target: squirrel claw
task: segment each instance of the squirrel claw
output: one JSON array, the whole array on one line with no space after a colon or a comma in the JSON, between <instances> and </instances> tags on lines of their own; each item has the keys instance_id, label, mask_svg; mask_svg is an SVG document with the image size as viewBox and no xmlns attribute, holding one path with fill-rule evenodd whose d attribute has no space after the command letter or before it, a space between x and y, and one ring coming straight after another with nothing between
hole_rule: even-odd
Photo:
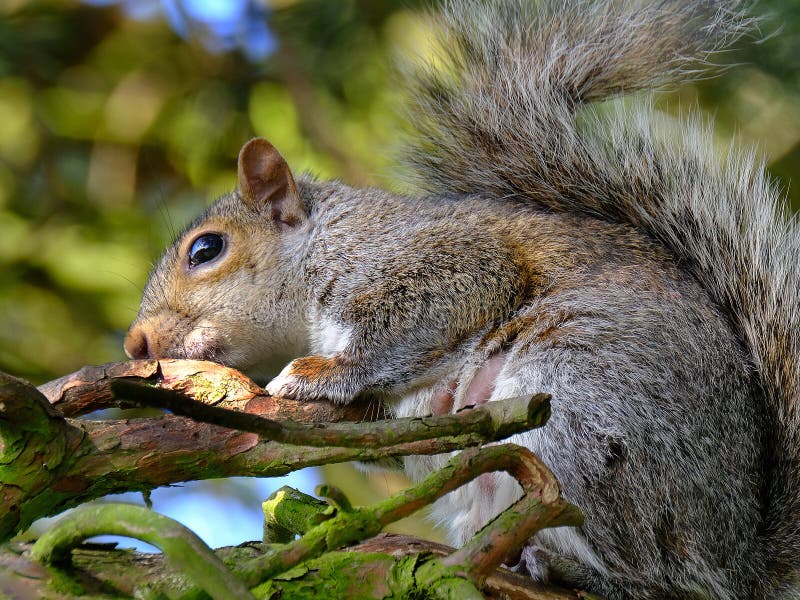
<instances>
[{"instance_id":1,"label":"squirrel claw","mask_svg":"<svg viewBox=\"0 0 800 600\"><path fill-rule=\"evenodd\" d=\"M312 400L324 398L336 402L348 402L354 394L349 394L341 389L341 385L337 385L341 378L341 361L336 357L308 356L292 360L265 388L270 395L297 400Z\"/></svg>"},{"instance_id":2,"label":"squirrel claw","mask_svg":"<svg viewBox=\"0 0 800 600\"><path fill-rule=\"evenodd\" d=\"M291 374L293 360L274 378L268 383L265 389L272 396L276 396L291 399L296 399L295 396L299 382L299 376Z\"/></svg>"}]
</instances>

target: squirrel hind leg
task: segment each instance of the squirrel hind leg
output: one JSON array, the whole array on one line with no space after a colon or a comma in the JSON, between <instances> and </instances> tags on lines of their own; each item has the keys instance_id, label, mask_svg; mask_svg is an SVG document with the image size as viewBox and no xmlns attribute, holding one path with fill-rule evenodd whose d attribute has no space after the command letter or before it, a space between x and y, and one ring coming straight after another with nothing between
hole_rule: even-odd
<instances>
[{"instance_id":1,"label":"squirrel hind leg","mask_svg":"<svg viewBox=\"0 0 800 600\"><path fill-rule=\"evenodd\" d=\"M573 589L592 590L592 594L597 594L601 597L617 600L644 600L648 598L667 598L672 597L659 591L655 596L648 591L638 588L631 590L621 582L615 581L607 573L599 571L592 566L573 558L554 553L537 545L529 545L522 550L520 563L516 566L517 571L526 572L535 579L546 583L550 583Z\"/></svg>"},{"instance_id":2,"label":"squirrel hind leg","mask_svg":"<svg viewBox=\"0 0 800 600\"><path fill-rule=\"evenodd\" d=\"M505 363L506 356L504 352L498 352L491 356L485 361L464 381L454 378L443 383L432 390L430 404L430 414L435 415L449 414L468 407L479 406L488 402L492 396L497 378Z\"/></svg>"},{"instance_id":3,"label":"squirrel hind leg","mask_svg":"<svg viewBox=\"0 0 800 600\"><path fill-rule=\"evenodd\" d=\"M456 410L470 406L478 406L486 403L490 400L495 389L497 380L506 362L506 352L497 352L482 363L466 385L456 404Z\"/></svg>"},{"instance_id":4,"label":"squirrel hind leg","mask_svg":"<svg viewBox=\"0 0 800 600\"><path fill-rule=\"evenodd\" d=\"M575 559L556 554L537 545L529 545L522 550L520 563L519 567L538 580L547 583L557 583L569 587L583 589L595 586L588 586L587 582L599 579L600 575L595 569Z\"/></svg>"}]
</instances>

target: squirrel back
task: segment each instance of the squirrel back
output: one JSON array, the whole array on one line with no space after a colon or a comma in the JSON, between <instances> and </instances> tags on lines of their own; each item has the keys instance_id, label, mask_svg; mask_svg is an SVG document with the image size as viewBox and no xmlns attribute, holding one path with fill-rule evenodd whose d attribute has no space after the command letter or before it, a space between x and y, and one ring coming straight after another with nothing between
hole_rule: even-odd
<instances>
[{"instance_id":1,"label":"squirrel back","mask_svg":"<svg viewBox=\"0 0 800 600\"><path fill-rule=\"evenodd\" d=\"M631 225L667 247L726 311L748 349L764 389L771 431L768 506L762 537L768 595L790 594L800 578L800 301L800 231L796 219L789 218L779 191L752 155L731 148L722 162L712 154L711 131L696 119L687 120L671 137L658 129L659 118L646 99L631 106L591 106L614 96L680 81L701 73L708 55L738 39L752 24L735 2L577 2L509 0L485 2L462 0L447 3L440 21L446 38L443 67L418 69L414 75L413 120L417 133L407 151L417 184L435 194L461 193L528 201L550 210L585 214L604 220Z\"/></svg>"}]
</instances>

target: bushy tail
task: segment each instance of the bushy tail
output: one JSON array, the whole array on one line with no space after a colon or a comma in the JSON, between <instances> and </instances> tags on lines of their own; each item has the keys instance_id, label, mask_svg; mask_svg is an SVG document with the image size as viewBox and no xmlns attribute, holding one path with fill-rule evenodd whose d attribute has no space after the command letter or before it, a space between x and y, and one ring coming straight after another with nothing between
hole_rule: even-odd
<instances>
[{"instance_id":1,"label":"bushy tail","mask_svg":"<svg viewBox=\"0 0 800 600\"><path fill-rule=\"evenodd\" d=\"M446 3L441 20L445 37L442 63L416 72L412 118L418 132L408 155L419 185L439 194L474 193L533 201L552 210L579 211L607 220L629 223L664 243L692 270L716 300L729 311L760 372L775 428L769 511L764 539L768 568L783 585L798 584L800 570L800 227L785 212L779 191L767 180L761 163L732 149L724 158L715 156L709 130L695 121L670 126L672 137L658 127L664 121L645 101L632 108L606 105L592 109L583 106L615 95L679 81L704 72L709 54L737 39L751 25L734 2L664 0L659 2L527 0L454 0Z\"/></svg>"}]
</instances>

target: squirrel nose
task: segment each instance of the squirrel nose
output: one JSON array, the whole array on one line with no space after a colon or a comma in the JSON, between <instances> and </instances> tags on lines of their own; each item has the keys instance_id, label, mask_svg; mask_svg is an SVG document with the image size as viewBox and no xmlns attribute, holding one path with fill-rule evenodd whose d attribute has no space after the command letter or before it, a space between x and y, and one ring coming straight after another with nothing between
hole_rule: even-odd
<instances>
[{"instance_id":1,"label":"squirrel nose","mask_svg":"<svg viewBox=\"0 0 800 600\"><path fill-rule=\"evenodd\" d=\"M151 358L148 337L144 330L140 327L133 327L128 332L124 341L124 349L127 356L132 359L142 359Z\"/></svg>"}]
</instances>

